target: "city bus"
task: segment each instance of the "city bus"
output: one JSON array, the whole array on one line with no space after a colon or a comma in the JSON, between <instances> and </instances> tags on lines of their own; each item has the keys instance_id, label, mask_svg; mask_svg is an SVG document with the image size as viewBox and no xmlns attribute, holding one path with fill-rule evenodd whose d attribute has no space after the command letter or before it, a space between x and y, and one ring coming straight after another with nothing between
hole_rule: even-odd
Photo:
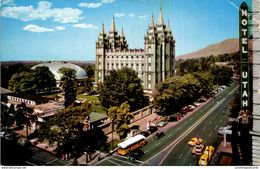
<instances>
[{"instance_id":1,"label":"city bus","mask_svg":"<svg viewBox=\"0 0 260 169\"><path fill-rule=\"evenodd\" d=\"M118 144L118 154L123 155L125 155L136 149L140 147L143 147L146 143L145 136L141 135L137 135L133 137L122 142Z\"/></svg>"}]
</instances>

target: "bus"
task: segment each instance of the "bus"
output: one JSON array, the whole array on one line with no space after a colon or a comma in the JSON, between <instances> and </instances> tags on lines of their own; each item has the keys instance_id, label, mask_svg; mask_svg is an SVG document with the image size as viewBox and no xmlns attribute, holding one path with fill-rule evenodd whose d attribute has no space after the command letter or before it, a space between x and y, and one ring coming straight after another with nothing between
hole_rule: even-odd
<instances>
[{"instance_id":1,"label":"bus","mask_svg":"<svg viewBox=\"0 0 260 169\"><path fill-rule=\"evenodd\" d=\"M141 135L137 135L133 137L122 142L118 144L118 154L123 155L125 155L136 149L140 147L143 147L146 143L145 136Z\"/></svg>"}]
</instances>

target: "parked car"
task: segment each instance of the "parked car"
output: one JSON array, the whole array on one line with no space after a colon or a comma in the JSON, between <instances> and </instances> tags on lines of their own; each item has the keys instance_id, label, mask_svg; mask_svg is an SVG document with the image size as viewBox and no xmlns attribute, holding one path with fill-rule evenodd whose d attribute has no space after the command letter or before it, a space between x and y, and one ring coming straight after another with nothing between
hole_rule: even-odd
<instances>
[{"instance_id":1,"label":"parked car","mask_svg":"<svg viewBox=\"0 0 260 169\"><path fill-rule=\"evenodd\" d=\"M198 99L198 102L206 102L206 99L205 98L202 98Z\"/></svg>"},{"instance_id":2,"label":"parked car","mask_svg":"<svg viewBox=\"0 0 260 169\"><path fill-rule=\"evenodd\" d=\"M192 110L194 110L196 107L192 105L188 105L188 107Z\"/></svg>"},{"instance_id":3,"label":"parked car","mask_svg":"<svg viewBox=\"0 0 260 169\"><path fill-rule=\"evenodd\" d=\"M142 131L138 134L144 135L143 136L147 137L151 134L147 131Z\"/></svg>"},{"instance_id":4,"label":"parked car","mask_svg":"<svg viewBox=\"0 0 260 169\"><path fill-rule=\"evenodd\" d=\"M129 159L133 161L138 160L143 156L144 156L144 152L142 150L138 149L136 150L135 150L129 155Z\"/></svg>"},{"instance_id":5,"label":"parked car","mask_svg":"<svg viewBox=\"0 0 260 169\"><path fill-rule=\"evenodd\" d=\"M153 138L156 140L157 140L163 137L164 136L165 136L164 132L158 131L154 136Z\"/></svg>"},{"instance_id":6,"label":"parked car","mask_svg":"<svg viewBox=\"0 0 260 169\"><path fill-rule=\"evenodd\" d=\"M167 121L170 122L177 121L177 116L175 115L171 115L167 117Z\"/></svg>"},{"instance_id":7,"label":"parked car","mask_svg":"<svg viewBox=\"0 0 260 169\"><path fill-rule=\"evenodd\" d=\"M25 137L21 137L17 140L17 144L21 146L26 146L30 145L30 141L26 138Z\"/></svg>"},{"instance_id":8,"label":"parked car","mask_svg":"<svg viewBox=\"0 0 260 169\"><path fill-rule=\"evenodd\" d=\"M150 134L153 133L158 130L158 128L154 126L150 126L148 131Z\"/></svg>"},{"instance_id":9,"label":"parked car","mask_svg":"<svg viewBox=\"0 0 260 169\"><path fill-rule=\"evenodd\" d=\"M168 124L168 122L166 121L160 121L157 125L158 127L162 127Z\"/></svg>"},{"instance_id":10,"label":"parked car","mask_svg":"<svg viewBox=\"0 0 260 169\"><path fill-rule=\"evenodd\" d=\"M200 104L195 102L192 104L197 107L201 105Z\"/></svg>"}]
</instances>

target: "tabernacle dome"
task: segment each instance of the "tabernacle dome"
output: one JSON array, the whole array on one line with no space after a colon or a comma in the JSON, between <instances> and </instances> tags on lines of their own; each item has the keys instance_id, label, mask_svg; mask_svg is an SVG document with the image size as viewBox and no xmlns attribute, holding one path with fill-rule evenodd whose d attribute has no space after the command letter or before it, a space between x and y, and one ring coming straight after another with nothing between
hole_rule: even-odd
<instances>
[{"instance_id":1,"label":"tabernacle dome","mask_svg":"<svg viewBox=\"0 0 260 169\"><path fill-rule=\"evenodd\" d=\"M77 65L65 62L45 62L47 63L42 63L37 65L31 68L34 69L37 67L40 67L45 66L49 68L49 69L54 75L58 85L59 86L60 82L59 84L62 74L57 72L59 71L58 70L63 67L70 68L76 70L76 79L79 80L83 80L87 78L87 74L86 74L85 70L78 66Z\"/></svg>"}]
</instances>

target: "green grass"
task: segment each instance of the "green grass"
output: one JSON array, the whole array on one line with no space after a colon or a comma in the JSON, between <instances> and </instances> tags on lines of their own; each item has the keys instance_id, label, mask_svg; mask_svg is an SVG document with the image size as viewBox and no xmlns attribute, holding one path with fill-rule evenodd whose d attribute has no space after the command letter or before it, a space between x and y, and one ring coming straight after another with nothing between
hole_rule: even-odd
<instances>
[{"instance_id":1,"label":"green grass","mask_svg":"<svg viewBox=\"0 0 260 169\"><path fill-rule=\"evenodd\" d=\"M63 93L61 91L60 93L56 93L48 94L40 95L43 97L51 99L55 99L58 95L59 94Z\"/></svg>"},{"instance_id":2,"label":"green grass","mask_svg":"<svg viewBox=\"0 0 260 169\"><path fill-rule=\"evenodd\" d=\"M102 109L105 109L101 106L97 106L91 105L92 111L94 112L103 113L101 114L106 114L106 112Z\"/></svg>"},{"instance_id":3,"label":"green grass","mask_svg":"<svg viewBox=\"0 0 260 169\"><path fill-rule=\"evenodd\" d=\"M88 102L94 102L92 101L96 102L99 102L99 100L97 96L88 96L81 94L77 94L77 100L78 100L82 101L84 98L87 99Z\"/></svg>"}]
</instances>

